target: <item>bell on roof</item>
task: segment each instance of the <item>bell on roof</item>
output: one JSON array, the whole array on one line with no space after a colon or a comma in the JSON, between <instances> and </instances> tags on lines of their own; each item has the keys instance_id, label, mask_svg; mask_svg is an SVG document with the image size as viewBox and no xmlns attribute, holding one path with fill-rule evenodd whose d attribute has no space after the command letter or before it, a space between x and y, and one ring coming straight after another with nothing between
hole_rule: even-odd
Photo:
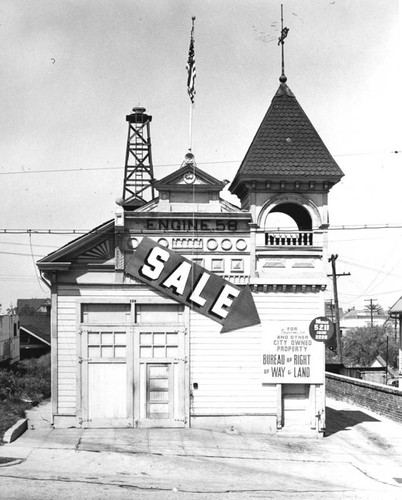
<instances>
[{"instance_id":1,"label":"bell on roof","mask_svg":"<svg viewBox=\"0 0 402 500\"><path fill-rule=\"evenodd\" d=\"M183 165L196 165L195 158L195 156L190 152L189 152L185 154Z\"/></svg>"}]
</instances>

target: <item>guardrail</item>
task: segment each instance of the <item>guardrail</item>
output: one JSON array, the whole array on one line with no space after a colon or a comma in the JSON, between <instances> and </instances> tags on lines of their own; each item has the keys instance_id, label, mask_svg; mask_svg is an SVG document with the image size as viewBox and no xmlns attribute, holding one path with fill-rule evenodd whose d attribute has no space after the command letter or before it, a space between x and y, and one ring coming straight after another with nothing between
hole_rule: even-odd
<instances>
[{"instance_id":1,"label":"guardrail","mask_svg":"<svg viewBox=\"0 0 402 500\"><path fill-rule=\"evenodd\" d=\"M265 246L285 246L287 247L292 246L313 246L313 231L293 231L289 232L275 231L265 232Z\"/></svg>"}]
</instances>

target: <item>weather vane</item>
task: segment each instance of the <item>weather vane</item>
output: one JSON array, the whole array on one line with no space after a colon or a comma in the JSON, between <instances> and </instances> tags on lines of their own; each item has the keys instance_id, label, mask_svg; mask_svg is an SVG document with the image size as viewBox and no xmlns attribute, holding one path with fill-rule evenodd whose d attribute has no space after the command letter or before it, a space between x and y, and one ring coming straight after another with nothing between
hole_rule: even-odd
<instances>
[{"instance_id":1,"label":"weather vane","mask_svg":"<svg viewBox=\"0 0 402 500\"><path fill-rule=\"evenodd\" d=\"M283 4L281 4L281 34L278 40L278 46L281 45L282 57L282 73L280 78L280 82L285 83L287 79L285 75L284 66L284 41L288 34L289 30L289 28L283 26Z\"/></svg>"}]
</instances>

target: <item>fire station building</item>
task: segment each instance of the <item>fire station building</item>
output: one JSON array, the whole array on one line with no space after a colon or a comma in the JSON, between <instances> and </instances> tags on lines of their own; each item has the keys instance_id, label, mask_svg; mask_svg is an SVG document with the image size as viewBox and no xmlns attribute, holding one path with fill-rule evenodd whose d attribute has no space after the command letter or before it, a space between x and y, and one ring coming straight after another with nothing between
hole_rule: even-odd
<instances>
[{"instance_id":1,"label":"fire station building","mask_svg":"<svg viewBox=\"0 0 402 500\"><path fill-rule=\"evenodd\" d=\"M39 269L52 290L52 406L54 427L194 427L259 432L294 432L319 435L325 428L325 347L308 333L312 319L324 316L327 263L328 192L344 176L291 91L283 74L278 90L229 188L238 197L240 208L224 200L220 194L227 183L199 169L192 154L187 154L179 170L157 181L152 178L149 133L150 116L140 107L127 117L129 127L124 196L114 218L38 261ZM151 200L145 201L145 188L152 191ZM278 228L275 220L287 220Z\"/></svg>"}]
</instances>

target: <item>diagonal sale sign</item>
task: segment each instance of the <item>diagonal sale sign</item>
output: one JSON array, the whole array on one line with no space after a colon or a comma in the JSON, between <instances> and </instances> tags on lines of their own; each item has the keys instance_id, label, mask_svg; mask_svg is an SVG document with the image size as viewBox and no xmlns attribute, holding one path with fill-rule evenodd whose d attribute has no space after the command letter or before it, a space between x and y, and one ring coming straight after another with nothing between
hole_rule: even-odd
<instances>
[{"instance_id":1,"label":"diagonal sale sign","mask_svg":"<svg viewBox=\"0 0 402 500\"><path fill-rule=\"evenodd\" d=\"M260 323L258 313L249 287L240 288L227 281L197 264L145 237L135 251L131 259L126 259L125 272L142 282L147 284L178 302L183 304L223 325L221 333L230 331Z\"/></svg>"}]
</instances>

